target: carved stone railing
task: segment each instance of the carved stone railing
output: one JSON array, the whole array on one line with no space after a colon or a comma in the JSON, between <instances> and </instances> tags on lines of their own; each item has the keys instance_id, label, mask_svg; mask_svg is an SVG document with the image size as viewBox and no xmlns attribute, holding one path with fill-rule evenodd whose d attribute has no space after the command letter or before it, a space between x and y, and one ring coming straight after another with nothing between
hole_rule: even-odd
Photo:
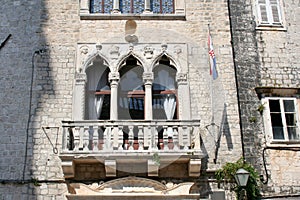
<instances>
[{"instance_id":1,"label":"carved stone railing","mask_svg":"<svg viewBox=\"0 0 300 200\"><path fill-rule=\"evenodd\" d=\"M85 121L63 121L63 135L62 152L66 153L69 152L98 152L136 150L141 151L162 150L160 151L181 150L187 150L191 148L192 144L192 139L201 124L199 120L171 121L160 120L150 121L126 121L122 120L114 121L93 121L87 120Z\"/></svg>"},{"instance_id":2,"label":"carved stone railing","mask_svg":"<svg viewBox=\"0 0 300 200\"><path fill-rule=\"evenodd\" d=\"M195 146L195 141L199 133L200 120L130 120L99 120L95 121L87 120L83 121L62 121L63 135L62 148L60 152L60 157L62 160L62 165L65 176L70 178L74 176L74 161L79 158L81 161L87 160L96 159L105 164L106 176L116 176L116 164L118 160L126 159L127 161L139 158L146 160L148 163L148 176L157 176L159 167L153 159L157 154L162 162L168 161L173 162L179 159L189 164L189 176L199 176L200 172L201 160L204 156L198 145Z\"/></svg>"}]
</instances>

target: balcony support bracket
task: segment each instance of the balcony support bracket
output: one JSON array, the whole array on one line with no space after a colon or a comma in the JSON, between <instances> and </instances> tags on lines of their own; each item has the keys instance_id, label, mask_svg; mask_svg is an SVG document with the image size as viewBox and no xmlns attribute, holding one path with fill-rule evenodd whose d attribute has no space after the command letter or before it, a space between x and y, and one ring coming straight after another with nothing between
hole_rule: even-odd
<instances>
[{"instance_id":1,"label":"balcony support bracket","mask_svg":"<svg viewBox=\"0 0 300 200\"><path fill-rule=\"evenodd\" d=\"M156 162L152 160L148 160L148 176L153 176L151 177L156 176L160 175L159 174L159 163Z\"/></svg>"},{"instance_id":2,"label":"balcony support bracket","mask_svg":"<svg viewBox=\"0 0 300 200\"><path fill-rule=\"evenodd\" d=\"M199 177L200 175L201 163L201 159L190 159L189 162L189 176L192 177Z\"/></svg>"},{"instance_id":3,"label":"balcony support bracket","mask_svg":"<svg viewBox=\"0 0 300 200\"><path fill-rule=\"evenodd\" d=\"M106 177L116 177L116 160L105 160L105 167L106 173Z\"/></svg>"}]
</instances>

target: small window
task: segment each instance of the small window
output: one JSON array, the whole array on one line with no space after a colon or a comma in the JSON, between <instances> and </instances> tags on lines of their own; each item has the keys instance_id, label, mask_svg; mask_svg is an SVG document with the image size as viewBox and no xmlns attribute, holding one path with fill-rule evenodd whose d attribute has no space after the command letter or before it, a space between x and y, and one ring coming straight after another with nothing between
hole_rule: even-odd
<instances>
[{"instance_id":1,"label":"small window","mask_svg":"<svg viewBox=\"0 0 300 200\"><path fill-rule=\"evenodd\" d=\"M297 102L295 98L265 98L264 101L266 111L264 116L266 121L266 129L268 129L272 136L273 141L300 141L299 132L299 117L297 107Z\"/></svg>"},{"instance_id":2,"label":"small window","mask_svg":"<svg viewBox=\"0 0 300 200\"><path fill-rule=\"evenodd\" d=\"M154 13L163 13L161 14L170 13L174 13L174 0L151 0L151 9L153 12Z\"/></svg>"},{"instance_id":3,"label":"small window","mask_svg":"<svg viewBox=\"0 0 300 200\"><path fill-rule=\"evenodd\" d=\"M279 0L257 0L258 18L258 25L265 26L282 26L283 24L282 20L282 16L280 4Z\"/></svg>"},{"instance_id":4,"label":"small window","mask_svg":"<svg viewBox=\"0 0 300 200\"><path fill-rule=\"evenodd\" d=\"M99 13L108 14L112 12L113 8L113 0L91 0L90 5L91 14L92 13Z\"/></svg>"},{"instance_id":5,"label":"small window","mask_svg":"<svg viewBox=\"0 0 300 200\"><path fill-rule=\"evenodd\" d=\"M109 14L113 11L114 7L113 6L115 2L118 6L117 10L118 10L123 14L141 14L143 13L145 9L146 1L149 1L148 5L150 4L149 10L150 8L150 12L152 12L156 14L170 14L174 13L175 8L174 5L174 0L91 0L90 3L90 13L96 13Z\"/></svg>"}]
</instances>

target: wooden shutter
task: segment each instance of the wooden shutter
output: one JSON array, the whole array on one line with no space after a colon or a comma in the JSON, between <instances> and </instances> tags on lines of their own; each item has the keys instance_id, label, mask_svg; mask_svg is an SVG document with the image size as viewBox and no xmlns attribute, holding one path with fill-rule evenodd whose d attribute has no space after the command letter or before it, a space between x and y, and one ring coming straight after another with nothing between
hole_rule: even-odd
<instances>
[{"instance_id":1,"label":"wooden shutter","mask_svg":"<svg viewBox=\"0 0 300 200\"><path fill-rule=\"evenodd\" d=\"M262 105L264 106L263 115L264 128L268 144L269 143L273 140L273 138L272 126L270 114L269 103L268 99L265 99L265 98L261 100Z\"/></svg>"},{"instance_id":2,"label":"wooden shutter","mask_svg":"<svg viewBox=\"0 0 300 200\"><path fill-rule=\"evenodd\" d=\"M275 24L281 24L281 20L280 9L278 0L269 0L270 2L270 6L272 14L272 18L273 18L272 22Z\"/></svg>"},{"instance_id":3,"label":"wooden shutter","mask_svg":"<svg viewBox=\"0 0 300 200\"><path fill-rule=\"evenodd\" d=\"M259 24L267 24L269 23L268 16L267 7L266 0L258 0L258 12Z\"/></svg>"}]
</instances>

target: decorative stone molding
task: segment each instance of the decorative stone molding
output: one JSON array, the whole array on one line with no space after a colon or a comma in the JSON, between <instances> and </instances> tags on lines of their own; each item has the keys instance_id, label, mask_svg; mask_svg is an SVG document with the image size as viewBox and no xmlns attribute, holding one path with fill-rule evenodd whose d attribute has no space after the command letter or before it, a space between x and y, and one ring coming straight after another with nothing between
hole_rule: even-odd
<instances>
[{"instance_id":1,"label":"decorative stone molding","mask_svg":"<svg viewBox=\"0 0 300 200\"><path fill-rule=\"evenodd\" d=\"M115 81L118 82L120 78L119 72L110 72L109 75L109 81L111 82Z\"/></svg>"},{"instance_id":2,"label":"decorative stone molding","mask_svg":"<svg viewBox=\"0 0 300 200\"><path fill-rule=\"evenodd\" d=\"M178 83L179 84L183 82L187 82L187 74L185 73L177 73L176 78L176 80Z\"/></svg>"},{"instance_id":3,"label":"decorative stone molding","mask_svg":"<svg viewBox=\"0 0 300 200\"><path fill-rule=\"evenodd\" d=\"M152 160L148 160L148 176L158 176L159 174L159 164L156 162Z\"/></svg>"},{"instance_id":4,"label":"decorative stone molding","mask_svg":"<svg viewBox=\"0 0 300 200\"><path fill-rule=\"evenodd\" d=\"M75 172L73 162L72 160L63 160L62 165L61 163L62 167L62 168L64 175L65 178L73 178L74 176L74 170Z\"/></svg>"},{"instance_id":5,"label":"decorative stone molding","mask_svg":"<svg viewBox=\"0 0 300 200\"><path fill-rule=\"evenodd\" d=\"M153 73L151 72L149 73L143 73L143 80L146 85L148 84L152 84L153 80L154 80Z\"/></svg>"},{"instance_id":6,"label":"decorative stone molding","mask_svg":"<svg viewBox=\"0 0 300 200\"><path fill-rule=\"evenodd\" d=\"M179 54L181 54L183 50L182 49L180 46L175 46L174 49L174 53L178 55Z\"/></svg>"},{"instance_id":7,"label":"decorative stone molding","mask_svg":"<svg viewBox=\"0 0 300 200\"><path fill-rule=\"evenodd\" d=\"M115 45L114 44L111 48L110 53L110 58L113 59L118 59L120 54L120 47Z\"/></svg>"},{"instance_id":8,"label":"decorative stone molding","mask_svg":"<svg viewBox=\"0 0 300 200\"><path fill-rule=\"evenodd\" d=\"M162 43L161 46L163 52L165 52L167 50L168 46L166 43Z\"/></svg>"},{"instance_id":9,"label":"decorative stone molding","mask_svg":"<svg viewBox=\"0 0 300 200\"><path fill-rule=\"evenodd\" d=\"M153 47L149 46L145 46L144 49L144 55L146 58L147 59L151 59L153 56L154 51Z\"/></svg>"},{"instance_id":10,"label":"decorative stone molding","mask_svg":"<svg viewBox=\"0 0 300 200\"><path fill-rule=\"evenodd\" d=\"M90 12L89 7L90 9L90 0L80 0L80 14L89 14Z\"/></svg>"},{"instance_id":11,"label":"decorative stone molding","mask_svg":"<svg viewBox=\"0 0 300 200\"><path fill-rule=\"evenodd\" d=\"M115 177L116 175L116 160L105 160L105 164L106 176L109 177Z\"/></svg>"},{"instance_id":12,"label":"decorative stone molding","mask_svg":"<svg viewBox=\"0 0 300 200\"><path fill-rule=\"evenodd\" d=\"M71 194L67 195L67 199L77 199L77 197L81 199L111 199L164 199L168 200L175 199L199 199L200 194L195 193L191 194L190 192L191 188L194 184L194 182L185 182L176 184L169 182L165 184L150 179L135 177L127 177L113 180L102 184L94 183L90 185L79 183L72 183L68 185L69 191Z\"/></svg>"},{"instance_id":13,"label":"decorative stone molding","mask_svg":"<svg viewBox=\"0 0 300 200\"><path fill-rule=\"evenodd\" d=\"M85 73L75 73L75 80L79 82L81 81L85 81L87 77Z\"/></svg>"},{"instance_id":14,"label":"decorative stone molding","mask_svg":"<svg viewBox=\"0 0 300 200\"><path fill-rule=\"evenodd\" d=\"M76 70L80 73L81 73L83 69L82 68L88 56L89 51L89 47L87 45L83 45L82 47L81 45L79 52L80 50L80 60L81 58L80 65L78 66L78 70Z\"/></svg>"},{"instance_id":15,"label":"decorative stone molding","mask_svg":"<svg viewBox=\"0 0 300 200\"><path fill-rule=\"evenodd\" d=\"M199 159L190 159L189 164L189 176L192 177L199 177L200 175L201 164L201 160Z\"/></svg>"},{"instance_id":16,"label":"decorative stone molding","mask_svg":"<svg viewBox=\"0 0 300 200\"><path fill-rule=\"evenodd\" d=\"M97 51L101 51L102 49L102 45L100 44L96 44L96 49Z\"/></svg>"}]
</instances>

